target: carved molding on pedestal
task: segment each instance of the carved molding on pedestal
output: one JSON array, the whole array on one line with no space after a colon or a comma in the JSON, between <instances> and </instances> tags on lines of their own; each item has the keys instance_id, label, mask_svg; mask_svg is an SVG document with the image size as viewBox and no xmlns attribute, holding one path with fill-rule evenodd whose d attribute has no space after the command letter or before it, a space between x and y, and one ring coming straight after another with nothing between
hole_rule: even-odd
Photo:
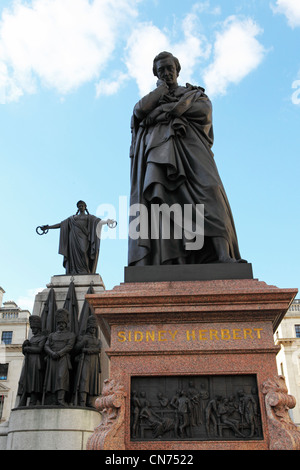
<instances>
[{"instance_id":1,"label":"carved molding on pedestal","mask_svg":"<svg viewBox=\"0 0 300 470\"><path fill-rule=\"evenodd\" d=\"M300 429L294 424L289 415L288 410L294 408L296 404L295 398L291 395L289 395L283 376L275 376L263 383L262 392L265 397L265 401L270 439L270 450L300 450Z\"/></svg>"},{"instance_id":2,"label":"carved molding on pedestal","mask_svg":"<svg viewBox=\"0 0 300 470\"><path fill-rule=\"evenodd\" d=\"M125 435L125 399L127 395L123 386L112 379L112 380L106 379L104 383L102 394L99 398L96 399L95 406L102 416L102 422L95 430L88 440L87 445L87 450L125 450L125 443L124 439Z\"/></svg>"}]
</instances>

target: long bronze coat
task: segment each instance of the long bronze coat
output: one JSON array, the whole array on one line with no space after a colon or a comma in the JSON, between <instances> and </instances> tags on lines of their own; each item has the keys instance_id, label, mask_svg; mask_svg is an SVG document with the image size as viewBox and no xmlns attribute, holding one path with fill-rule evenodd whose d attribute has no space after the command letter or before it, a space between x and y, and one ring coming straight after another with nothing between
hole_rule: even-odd
<instances>
[{"instance_id":1,"label":"long bronze coat","mask_svg":"<svg viewBox=\"0 0 300 470\"><path fill-rule=\"evenodd\" d=\"M43 384L45 368L44 360L44 356L43 352L45 343L48 338L41 333L32 336L30 340L26 340L23 345L23 353L25 357L23 366L19 382L18 395L22 395L24 393L30 394L33 393L43 393ZM30 351L24 352L24 344Z\"/></svg>"},{"instance_id":2,"label":"long bronze coat","mask_svg":"<svg viewBox=\"0 0 300 470\"><path fill-rule=\"evenodd\" d=\"M70 385L70 371L72 368L70 354L74 346L76 338L75 334L69 331L63 330L65 331L58 331L50 334L45 345L45 351L48 356L46 360L48 361L46 370L45 383L44 388L46 392L54 393L59 390L69 391ZM51 352L59 353L59 359L53 359L51 356Z\"/></svg>"},{"instance_id":3,"label":"long bronze coat","mask_svg":"<svg viewBox=\"0 0 300 470\"><path fill-rule=\"evenodd\" d=\"M73 391L76 393L76 391L81 392L85 392L92 396L98 396L100 393L99 375L101 371L100 359L101 345L101 341L96 337L88 333L82 336L79 336L75 347L75 353L77 353L77 364L78 362L75 381L75 385L78 389Z\"/></svg>"},{"instance_id":4,"label":"long bronze coat","mask_svg":"<svg viewBox=\"0 0 300 470\"><path fill-rule=\"evenodd\" d=\"M143 259L143 264L160 264L181 258L187 263L215 262L216 256L211 239L213 237L223 237L228 241L231 258L240 259L240 255L234 223L229 203L219 175L211 148L213 143L212 108L211 102L202 88L187 84L186 87L178 86L172 94L166 94L166 88L162 84L135 104L132 120L131 171L131 191L130 206L141 204L148 209L148 219L140 218L141 237L129 237L129 252L128 265L134 265ZM160 204L166 203L170 206L179 203L183 208L186 203L195 208L197 204L204 204L204 247L197 251L187 251L184 236L179 239L160 239L155 242L151 239L151 220L149 224L150 205L155 203ZM130 218L130 226L136 217L134 213Z\"/></svg>"}]
</instances>

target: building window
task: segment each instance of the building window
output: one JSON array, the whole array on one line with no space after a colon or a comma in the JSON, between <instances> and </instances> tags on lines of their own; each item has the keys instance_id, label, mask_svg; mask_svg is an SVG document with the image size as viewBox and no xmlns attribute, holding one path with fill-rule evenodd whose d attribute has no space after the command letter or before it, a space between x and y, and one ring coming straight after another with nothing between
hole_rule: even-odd
<instances>
[{"instance_id":1,"label":"building window","mask_svg":"<svg viewBox=\"0 0 300 470\"><path fill-rule=\"evenodd\" d=\"M300 338L300 325L295 325L295 328L296 338Z\"/></svg>"},{"instance_id":2,"label":"building window","mask_svg":"<svg viewBox=\"0 0 300 470\"><path fill-rule=\"evenodd\" d=\"M4 363L6 364L0 364L0 380L7 380L8 372L8 363Z\"/></svg>"},{"instance_id":3,"label":"building window","mask_svg":"<svg viewBox=\"0 0 300 470\"><path fill-rule=\"evenodd\" d=\"M2 337L1 339L2 343L7 344L11 344L12 342L12 338L13 332L11 331L3 331L2 333Z\"/></svg>"}]
</instances>

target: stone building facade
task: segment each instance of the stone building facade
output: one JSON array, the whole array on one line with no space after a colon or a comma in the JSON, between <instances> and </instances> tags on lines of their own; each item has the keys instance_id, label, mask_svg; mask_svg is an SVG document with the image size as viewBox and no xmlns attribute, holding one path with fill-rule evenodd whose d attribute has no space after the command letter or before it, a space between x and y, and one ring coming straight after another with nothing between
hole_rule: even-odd
<instances>
[{"instance_id":1,"label":"stone building facade","mask_svg":"<svg viewBox=\"0 0 300 470\"><path fill-rule=\"evenodd\" d=\"M296 425L300 425L300 299L295 299L289 309L275 334L275 343L281 347L276 359L277 360L278 374L284 376L290 394L296 398L296 407L290 411L291 417Z\"/></svg>"},{"instance_id":2,"label":"stone building facade","mask_svg":"<svg viewBox=\"0 0 300 470\"><path fill-rule=\"evenodd\" d=\"M7 421L10 415L11 409L15 406L20 375L23 363L22 345L25 339L28 337L30 312L27 310L22 310L14 301L9 301L2 303L5 291L0 286L0 423Z\"/></svg>"}]
</instances>

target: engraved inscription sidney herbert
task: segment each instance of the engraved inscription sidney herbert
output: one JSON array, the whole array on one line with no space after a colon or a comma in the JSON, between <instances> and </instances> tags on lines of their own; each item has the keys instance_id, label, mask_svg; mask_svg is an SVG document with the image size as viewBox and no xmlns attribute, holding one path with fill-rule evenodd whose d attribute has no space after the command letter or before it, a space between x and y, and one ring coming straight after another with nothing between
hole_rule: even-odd
<instances>
[{"instance_id":1,"label":"engraved inscription sidney herbert","mask_svg":"<svg viewBox=\"0 0 300 470\"><path fill-rule=\"evenodd\" d=\"M119 331L117 334L117 343L134 342L174 342L183 340L188 342L199 341L217 341L240 340L263 340L263 328L252 328L223 328L215 329L211 328L205 329L182 329L178 330L164 329L157 330L151 329L143 331L132 329L125 331Z\"/></svg>"}]
</instances>

